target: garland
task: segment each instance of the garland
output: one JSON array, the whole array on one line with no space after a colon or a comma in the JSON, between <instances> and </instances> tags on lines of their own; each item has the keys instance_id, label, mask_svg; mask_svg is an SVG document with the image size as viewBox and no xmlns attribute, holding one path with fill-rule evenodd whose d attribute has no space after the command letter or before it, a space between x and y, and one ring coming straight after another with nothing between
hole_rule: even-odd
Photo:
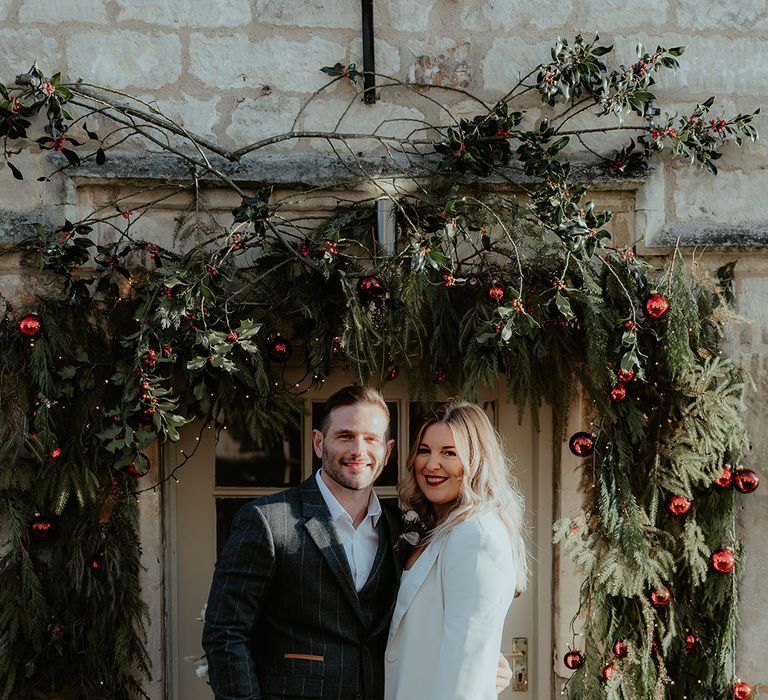
<instances>
[{"instance_id":1,"label":"garland","mask_svg":"<svg viewBox=\"0 0 768 700\"><path fill-rule=\"evenodd\" d=\"M753 491L758 476L739 467L746 445L740 372L719 350L732 266L691 280L679 252L661 272L636 257L633 249L613 247L606 227L612 216L585 199L587 185L573 181L562 151L573 137L586 144L595 129L569 129L569 118L587 109L628 119L611 128L634 134L623 149L599 158L607 177L639 172L661 151L700 163L713 173L723 145L756 137L751 115L722 116L707 99L686 116L660 115L651 90L658 72L676 68L684 48L639 50L636 63L609 69L601 60L613 48L577 37L573 44L558 39L550 63L541 65L475 119L430 129L424 139L375 136L390 151L418 163L409 188L396 193L398 248L388 256L372 234L376 216L372 199L343 206L317 225L289 214L296 197L280 199L269 190L246 194L205 152L232 160L286 138L319 138L347 145L363 134L298 130L231 152L190 134L153 108L44 75L35 65L11 90L0 83L0 126L6 164L16 179L25 177L11 157L33 144L58 156L62 171L89 161L102 165L128 132L175 153L237 193L232 225L223 226L207 215L204 192L196 191L198 243L182 254L134 235L151 203L131 211L119 200L114 209L48 229L42 226L18 247L46 282L46 291L22 306L5 297L0 335L5 351L0 362L0 481L6 538L0 566L0 699L57 693L70 698L128 698L150 673L145 643L146 611L140 591L136 496L150 488L146 450L155 440L177 440L179 428L197 417L266 443L299 415L301 395L343 365L365 382L383 383L405 372L417 398L431 403L440 391L473 399L479 386L503 376L521 412L548 403L564 416L572 386L579 385L594 403L594 422L568 443L583 461L584 510L554 528L585 574L578 624L584 645L565 656L574 673L565 689L570 698L748 697L753 688L735 682L737 585L743 554L734 532L735 491ZM525 200L482 187L488 177L509 181L511 165L526 173ZM332 80L323 89L353 90L362 73L339 64L322 69ZM536 92L551 114L535 125L513 106ZM299 355L306 372L299 384L284 382L286 361ZM98 110L115 128L101 136L88 128L86 118ZM160 131L186 138L197 149L185 152L152 135ZM44 136L28 138L32 124L44 122ZM95 235L107 227L115 233L113 243ZM363 181L377 185L358 158Z\"/></svg>"}]
</instances>

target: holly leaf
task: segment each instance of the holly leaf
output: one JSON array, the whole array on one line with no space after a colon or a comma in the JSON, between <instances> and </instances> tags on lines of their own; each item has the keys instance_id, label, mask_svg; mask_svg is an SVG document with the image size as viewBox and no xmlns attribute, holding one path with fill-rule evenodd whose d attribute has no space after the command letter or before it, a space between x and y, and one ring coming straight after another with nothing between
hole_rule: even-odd
<instances>
[{"instance_id":1,"label":"holly leaf","mask_svg":"<svg viewBox=\"0 0 768 700\"><path fill-rule=\"evenodd\" d=\"M6 161L6 165L8 166L12 173L14 178L18 180L24 180L23 175L19 169L10 162Z\"/></svg>"}]
</instances>

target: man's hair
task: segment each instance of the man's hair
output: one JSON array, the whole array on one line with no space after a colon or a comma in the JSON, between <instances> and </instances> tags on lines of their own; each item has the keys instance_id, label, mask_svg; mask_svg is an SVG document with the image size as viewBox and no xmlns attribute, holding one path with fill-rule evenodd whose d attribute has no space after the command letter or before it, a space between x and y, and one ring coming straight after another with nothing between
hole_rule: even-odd
<instances>
[{"instance_id":1,"label":"man's hair","mask_svg":"<svg viewBox=\"0 0 768 700\"><path fill-rule=\"evenodd\" d=\"M343 406L350 406L358 404L368 404L380 407L387 417L388 424L390 419L390 414L389 409L383 397L379 391L369 386L357 385L348 385L337 391L327 399L324 404L319 426L320 430L325 437L330 419L330 414L333 409ZM386 433L389 434L389 428Z\"/></svg>"}]
</instances>

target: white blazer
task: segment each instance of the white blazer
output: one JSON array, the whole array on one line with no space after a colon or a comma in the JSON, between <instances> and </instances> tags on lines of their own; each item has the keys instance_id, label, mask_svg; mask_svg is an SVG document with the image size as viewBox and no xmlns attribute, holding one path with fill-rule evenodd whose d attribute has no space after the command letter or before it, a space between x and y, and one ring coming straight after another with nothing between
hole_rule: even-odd
<instances>
[{"instance_id":1,"label":"white blazer","mask_svg":"<svg viewBox=\"0 0 768 700\"><path fill-rule=\"evenodd\" d=\"M440 539L431 542L402 579L390 628L385 658L385 700L496 700L495 683L504 619L515 592L516 575L509 532L497 514L487 513L472 518L455 527Z\"/></svg>"}]
</instances>

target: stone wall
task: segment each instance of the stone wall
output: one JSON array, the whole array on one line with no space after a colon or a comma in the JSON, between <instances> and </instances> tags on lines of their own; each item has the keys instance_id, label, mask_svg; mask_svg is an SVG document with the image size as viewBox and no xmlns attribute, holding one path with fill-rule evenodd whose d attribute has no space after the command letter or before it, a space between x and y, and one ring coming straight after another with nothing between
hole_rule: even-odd
<instances>
[{"instance_id":1,"label":"stone wall","mask_svg":"<svg viewBox=\"0 0 768 700\"><path fill-rule=\"evenodd\" d=\"M240 146L289 130L304 102L328 81L318 68L338 62L362 64L361 13L359 0L59 0L0 0L0 81L8 84L35 61L48 73L61 70L66 76L138 95L192 131L227 147ZM599 31L606 43L615 43L619 60L632 63L637 39L649 45L689 46L679 73L665 75L655 91L667 109L683 111L712 95L730 111L750 112L768 96L767 0L649 0L642 4L614 0L518 0L384 0L375 4L376 71L401 79L469 91L490 102L505 94L518 78L546 59L554 37ZM728 347L755 379L746 411L754 445L747 464L759 470L768 448L766 394L768 387L768 216L766 146L762 142L725 153L717 179L695 168L667 163L655 169L643 183L630 183L634 207L623 215L620 234L628 241L638 240L645 255L663 256L677 240L688 254L696 250L708 267L736 258L737 310L750 321L731 330ZM0 170L0 240L13 241L35 220L57 221L113 196L140 170L136 154L99 177L84 171L80 180L39 184L34 178L51 167L40 156L16 156L27 179L19 183ZM295 126L299 129L332 129L347 109L338 129L365 134L383 122L385 133L407 133L421 120L443 124L448 116L420 92L401 87L382 89L376 105L362 105L349 84L339 83L315 97ZM762 599L762 582L768 570L768 556L762 534L768 522L768 491L765 486L745 500L739 523L750 555L742 588L742 631L739 649L739 671L752 681L766 680L760 641L768 636L768 613ZM284 177L286 187L307 177L307 163L322 173L325 142L304 140L281 143L269 150L269 159L256 159L243 177L254 182ZM0 284L7 293L27 286L14 257L0 257ZM555 658L561 658L567 639L562 623L573 600L561 589L554 600L557 612ZM457 115L474 115L478 106L462 92L444 91L438 96ZM563 475L559 511L566 514L576 506L570 473ZM145 178L167 175L156 158L146 156ZM526 104L534 121L541 113L533 97ZM174 217L171 206L157 222L158 230ZM569 570L563 567L558 573L568 581ZM625 201L616 193L605 197ZM615 191L627 189L617 181Z\"/></svg>"}]
</instances>

